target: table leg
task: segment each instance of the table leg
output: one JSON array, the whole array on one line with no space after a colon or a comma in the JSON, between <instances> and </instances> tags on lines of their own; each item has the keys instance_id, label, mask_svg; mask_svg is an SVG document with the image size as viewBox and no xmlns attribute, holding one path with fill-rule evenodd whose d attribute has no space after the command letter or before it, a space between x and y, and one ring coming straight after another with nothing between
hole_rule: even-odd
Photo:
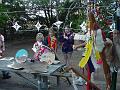
<instances>
[{"instance_id":1,"label":"table leg","mask_svg":"<svg viewBox=\"0 0 120 90\"><path fill-rule=\"evenodd\" d=\"M57 76L57 86L61 85L60 84L60 76Z\"/></svg>"},{"instance_id":2,"label":"table leg","mask_svg":"<svg viewBox=\"0 0 120 90\"><path fill-rule=\"evenodd\" d=\"M41 87L42 89L41 82L41 76L38 75L38 90L42 90Z\"/></svg>"},{"instance_id":3,"label":"table leg","mask_svg":"<svg viewBox=\"0 0 120 90\"><path fill-rule=\"evenodd\" d=\"M48 90L48 77L46 76L42 76L43 81L44 85L44 90Z\"/></svg>"}]
</instances>

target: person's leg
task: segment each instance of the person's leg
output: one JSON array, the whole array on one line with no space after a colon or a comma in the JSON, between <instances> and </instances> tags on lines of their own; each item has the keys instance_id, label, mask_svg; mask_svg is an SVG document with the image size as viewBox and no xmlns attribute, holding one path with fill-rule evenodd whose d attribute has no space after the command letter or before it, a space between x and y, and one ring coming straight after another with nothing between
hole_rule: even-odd
<instances>
[{"instance_id":1,"label":"person's leg","mask_svg":"<svg viewBox=\"0 0 120 90\"><path fill-rule=\"evenodd\" d=\"M68 65L72 64L70 62L72 56L72 52L69 52L68 55Z\"/></svg>"},{"instance_id":2,"label":"person's leg","mask_svg":"<svg viewBox=\"0 0 120 90\"><path fill-rule=\"evenodd\" d=\"M64 53L64 58L66 66L68 62L68 57L67 53Z\"/></svg>"},{"instance_id":3,"label":"person's leg","mask_svg":"<svg viewBox=\"0 0 120 90\"><path fill-rule=\"evenodd\" d=\"M69 58L70 60L72 56L72 52L69 52L68 54Z\"/></svg>"}]
</instances>

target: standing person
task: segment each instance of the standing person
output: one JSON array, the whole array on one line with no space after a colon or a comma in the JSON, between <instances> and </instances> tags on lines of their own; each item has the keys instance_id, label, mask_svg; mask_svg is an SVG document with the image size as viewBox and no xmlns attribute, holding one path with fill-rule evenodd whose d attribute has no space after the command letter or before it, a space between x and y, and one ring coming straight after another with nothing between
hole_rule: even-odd
<instances>
[{"instance_id":1,"label":"standing person","mask_svg":"<svg viewBox=\"0 0 120 90\"><path fill-rule=\"evenodd\" d=\"M87 39L86 37L86 42L83 43L77 46L74 47L76 48L80 47L85 46L86 49L85 54L85 55L81 60L79 64L79 66L83 68L86 65L87 62L88 66L87 64L88 68L88 79L92 81L94 81L93 78L95 70L95 69L99 68L100 61L102 60L103 64L103 68L106 81L106 90L109 90L110 89L111 81L110 69L109 65L106 60L105 51L105 50L110 43L107 41L104 33L100 28L97 23L97 21L96 21L93 13L91 12L88 13L89 20L88 29L88 33L86 35ZM88 88L90 87L88 82L87 87ZM84 63L85 61L86 63Z\"/></svg>"},{"instance_id":2,"label":"standing person","mask_svg":"<svg viewBox=\"0 0 120 90\"><path fill-rule=\"evenodd\" d=\"M5 51L5 48L4 37L0 32L0 58L4 57L3 56L3 52ZM5 71L2 71L3 77L3 79L8 79L12 76L9 76L9 72Z\"/></svg>"},{"instance_id":3,"label":"standing person","mask_svg":"<svg viewBox=\"0 0 120 90\"><path fill-rule=\"evenodd\" d=\"M0 58L2 58L3 54L3 53L5 50L4 37L0 32Z\"/></svg>"},{"instance_id":4,"label":"standing person","mask_svg":"<svg viewBox=\"0 0 120 90\"><path fill-rule=\"evenodd\" d=\"M110 60L112 60L111 63L112 69L113 67L112 74L112 79L111 86L110 90L116 90L117 82L117 78L120 67L120 49L119 51L120 45L120 0L118 1L118 5L115 15L114 13L115 23L115 30L113 32L113 40L112 55L113 59Z\"/></svg>"},{"instance_id":5,"label":"standing person","mask_svg":"<svg viewBox=\"0 0 120 90\"><path fill-rule=\"evenodd\" d=\"M57 38L55 37L55 33L52 28L50 28L48 37L47 38L47 42L49 47L53 50L54 50L55 54L57 51Z\"/></svg>"},{"instance_id":6,"label":"standing person","mask_svg":"<svg viewBox=\"0 0 120 90\"><path fill-rule=\"evenodd\" d=\"M70 61L69 61L71 58L73 50L74 38L73 32L71 30L69 26L66 26L63 34L63 38L62 41L63 39L62 44L62 51L64 55L65 64L68 65L70 64Z\"/></svg>"}]
</instances>

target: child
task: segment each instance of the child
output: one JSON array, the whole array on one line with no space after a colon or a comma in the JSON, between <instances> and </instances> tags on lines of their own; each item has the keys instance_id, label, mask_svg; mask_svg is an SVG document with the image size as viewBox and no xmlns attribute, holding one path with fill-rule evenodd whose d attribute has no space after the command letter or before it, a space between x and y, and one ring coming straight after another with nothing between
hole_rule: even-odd
<instances>
[{"instance_id":1,"label":"child","mask_svg":"<svg viewBox=\"0 0 120 90\"><path fill-rule=\"evenodd\" d=\"M57 40L55 36L55 34L52 28L50 28L48 37L47 38L48 45L53 51L54 49L55 54L57 50Z\"/></svg>"},{"instance_id":2,"label":"child","mask_svg":"<svg viewBox=\"0 0 120 90\"><path fill-rule=\"evenodd\" d=\"M33 46L32 50L34 51L34 57L37 61L38 60L40 59L39 55L40 57L46 50L45 46L44 37L42 33L38 33L36 36L36 41Z\"/></svg>"},{"instance_id":3,"label":"child","mask_svg":"<svg viewBox=\"0 0 120 90\"><path fill-rule=\"evenodd\" d=\"M74 36L72 32L71 31L70 27L68 26L66 26L65 29L63 37L62 41L63 39L62 46L62 51L64 55L65 63L67 65L69 65L70 64L68 60L70 60L72 55L73 49L74 40Z\"/></svg>"}]
</instances>

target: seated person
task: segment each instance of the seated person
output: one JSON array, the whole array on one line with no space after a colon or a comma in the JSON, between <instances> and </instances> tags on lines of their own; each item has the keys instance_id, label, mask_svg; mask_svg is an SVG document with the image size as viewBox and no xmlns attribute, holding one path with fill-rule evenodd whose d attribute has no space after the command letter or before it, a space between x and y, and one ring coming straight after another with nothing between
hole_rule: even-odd
<instances>
[{"instance_id":1,"label":"seated person","mask_svg":"<svg viewBox=\"0 0 120 90\"><path fill-rule=\"evenodd\" d=\"M39 56L41 56L46 50L46 48L44 47L46 47L44 43L44 37L42 33L38 33L36 36L36 41L33 46L32 50L34 51L34 58L37 60L39 60Z\"/></svg>"}]
</instances>

